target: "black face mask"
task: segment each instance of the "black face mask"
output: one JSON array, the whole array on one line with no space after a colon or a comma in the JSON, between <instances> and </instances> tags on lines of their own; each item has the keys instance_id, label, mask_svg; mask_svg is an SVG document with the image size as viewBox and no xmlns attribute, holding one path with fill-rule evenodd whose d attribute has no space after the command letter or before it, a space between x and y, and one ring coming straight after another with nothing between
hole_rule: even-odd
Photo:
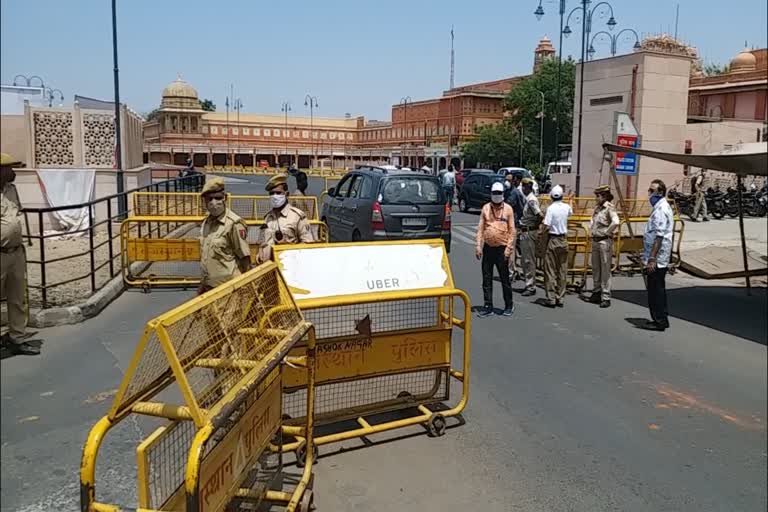
<instances>
[{"instance_id":1,"label":"black face mask","mask_svg":"<svg viewBox=\"0 0 768 512\"><path fill-rule=\"evenodd\" d=\"M0 175L0 185L4 186L7 183L12 183L15 181L16 173L11 169L6 170L8 171L3 171Z\"/></svg>"}]
</instances>

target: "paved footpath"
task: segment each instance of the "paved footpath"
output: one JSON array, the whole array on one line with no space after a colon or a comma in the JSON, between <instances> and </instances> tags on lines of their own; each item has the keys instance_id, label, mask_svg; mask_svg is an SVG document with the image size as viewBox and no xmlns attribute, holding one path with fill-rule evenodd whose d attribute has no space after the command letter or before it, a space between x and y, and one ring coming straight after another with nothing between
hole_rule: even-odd
<instances>
[{"instance_id":1,"label":"paved footpath","mask_svg":"<svg viewBox=\"0 0 768 512\"><path fill-rule=\"evenodd\" d=\"M473 319L471 398L461 425L453 425L442 438L428 438L421 426L322 448L315 481L316 501L320 511L395 510L469 511L757 511L766 509L766 342L768 302L764 288L747 298L742 288L677 275L670 279L671 331L654 334L634 328L632 322L647 316L641 278L616 279L613 308L604 311L568 295L565 309L549 310L515 294L517 309L513 318ZM92 423L105 412L147 320L191 297L193 292L157 291L147 294L129 290L99 316L82 324L45 330L43 356L9 358L0 362L2 393L2 511L74 511L78 509L78 467L83 442ZM98 469L103 498L135 506L135 446L146 432L139 423L132 423L108 436L101 464ZM454 244L451 259L456 285L467 290L476 305L481 303L480 271L470 242ZM477 216L456 214L454 223L471 227ZM496 300L501 304L497 281Z\"/></svg>"}]
</instances>

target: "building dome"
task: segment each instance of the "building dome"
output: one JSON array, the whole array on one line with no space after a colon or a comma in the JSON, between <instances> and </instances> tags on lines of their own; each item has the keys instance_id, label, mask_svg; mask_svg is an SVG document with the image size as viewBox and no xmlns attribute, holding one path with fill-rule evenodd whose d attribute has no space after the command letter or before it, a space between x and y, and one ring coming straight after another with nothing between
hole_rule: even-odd
<instances>
[{"instance_id":1,"label":"building dome","mask_svg":"<svg viewBox=\"0 0 768 512\"><path fill-rule=\"evenodd\" d=\"M191 98L197 100L198 98L198 93L193 87L179 76L178 78L163 89L162 96L164 98L170 97L183 98Z\"/></svg>"},{"instance_id":2,"label":"building dome","mask_svg":"<svg viewBox=\"0 0 768 512\"><path fill-rule=\"evenodd\" d=\"M749 49L745 48L730 61L730 72L737 72L754 71L756 68L756 64L757 60L754 54Z\"/></svg>"},{"instance_id":3,"label":"building dome","mask_svg":"<svg viewBox=\"0 0 768 512\"><path fill-rule=\"evenodd\" d=\"M195 88L185 81L179 76L177 79L164 88L162 93L161 108L163 110L182 109L186 111L202 111L198 97L198 93Z\"/></svg>"}]
</instances>

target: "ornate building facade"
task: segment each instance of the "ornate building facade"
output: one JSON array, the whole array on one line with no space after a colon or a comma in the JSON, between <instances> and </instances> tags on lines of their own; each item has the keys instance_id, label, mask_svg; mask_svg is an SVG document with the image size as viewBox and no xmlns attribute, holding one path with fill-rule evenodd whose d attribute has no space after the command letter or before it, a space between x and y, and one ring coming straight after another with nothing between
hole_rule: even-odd
<instances>
[{"instance_id":1,"label":"ornate building facade","mask_svg":"<svg viewBox=\"0 0 768 512\"><path fill-rule=\"evenodd\" d=\"M183 165L190 156L197 166L243 165L251 166L298 163L300 167L318 166L340 168L363 162L390 162L413 166L431 165L443 168L450 162L461 166L460 146L473 139L479 128L502 121L504 117L503 99L515 84L525 79L528 75L455 87L445 91L437 98L399 103L391 106L391 121L384 122L349 116L338 118L215 112L206 112L201 109L197 91L191 85L179 78L164 89L157 118L145 123L145 161ZM534 67L554 57L556 50L545 36L534 51Z\"/></svg>"}]
</instances>

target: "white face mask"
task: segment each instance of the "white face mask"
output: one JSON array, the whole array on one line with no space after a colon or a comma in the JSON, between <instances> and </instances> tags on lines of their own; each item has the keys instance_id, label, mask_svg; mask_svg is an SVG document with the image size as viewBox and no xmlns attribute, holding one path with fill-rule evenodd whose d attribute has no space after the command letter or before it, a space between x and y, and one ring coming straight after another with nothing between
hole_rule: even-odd
<instances>
[{"instance_id":1,"label":"white face mask","mask_svg":"<svg viewBox=\"0 0 768 512\"><path fill-rule=\"evenodd\" d=\"M222 199L210 199L207 204L206 207L208 211L212 216L217 217L224 213L225 207L225 201Z\"/></svg>"},{"instance_id":2,"label":"white face mask","mask_svg":"<svg viewBox=\"0 0 768 512\"><path fill-rule=\"evenodd\" d=\"M282 207L286 201L286 194L275 194L270 196L270 202L273 209L277 209Z\"/></svg>"},{"instance_id":3,"label":"white face mask","mask_svg":"<svg viewBox=\"0 0 768 512\"><path fill-rule=\"evenodd\" d=\"M502 202L503 200L503 195L501 194L492 194L491 197L491 199L493 203L498 204Z\"/></svg>"}]
</instances>

